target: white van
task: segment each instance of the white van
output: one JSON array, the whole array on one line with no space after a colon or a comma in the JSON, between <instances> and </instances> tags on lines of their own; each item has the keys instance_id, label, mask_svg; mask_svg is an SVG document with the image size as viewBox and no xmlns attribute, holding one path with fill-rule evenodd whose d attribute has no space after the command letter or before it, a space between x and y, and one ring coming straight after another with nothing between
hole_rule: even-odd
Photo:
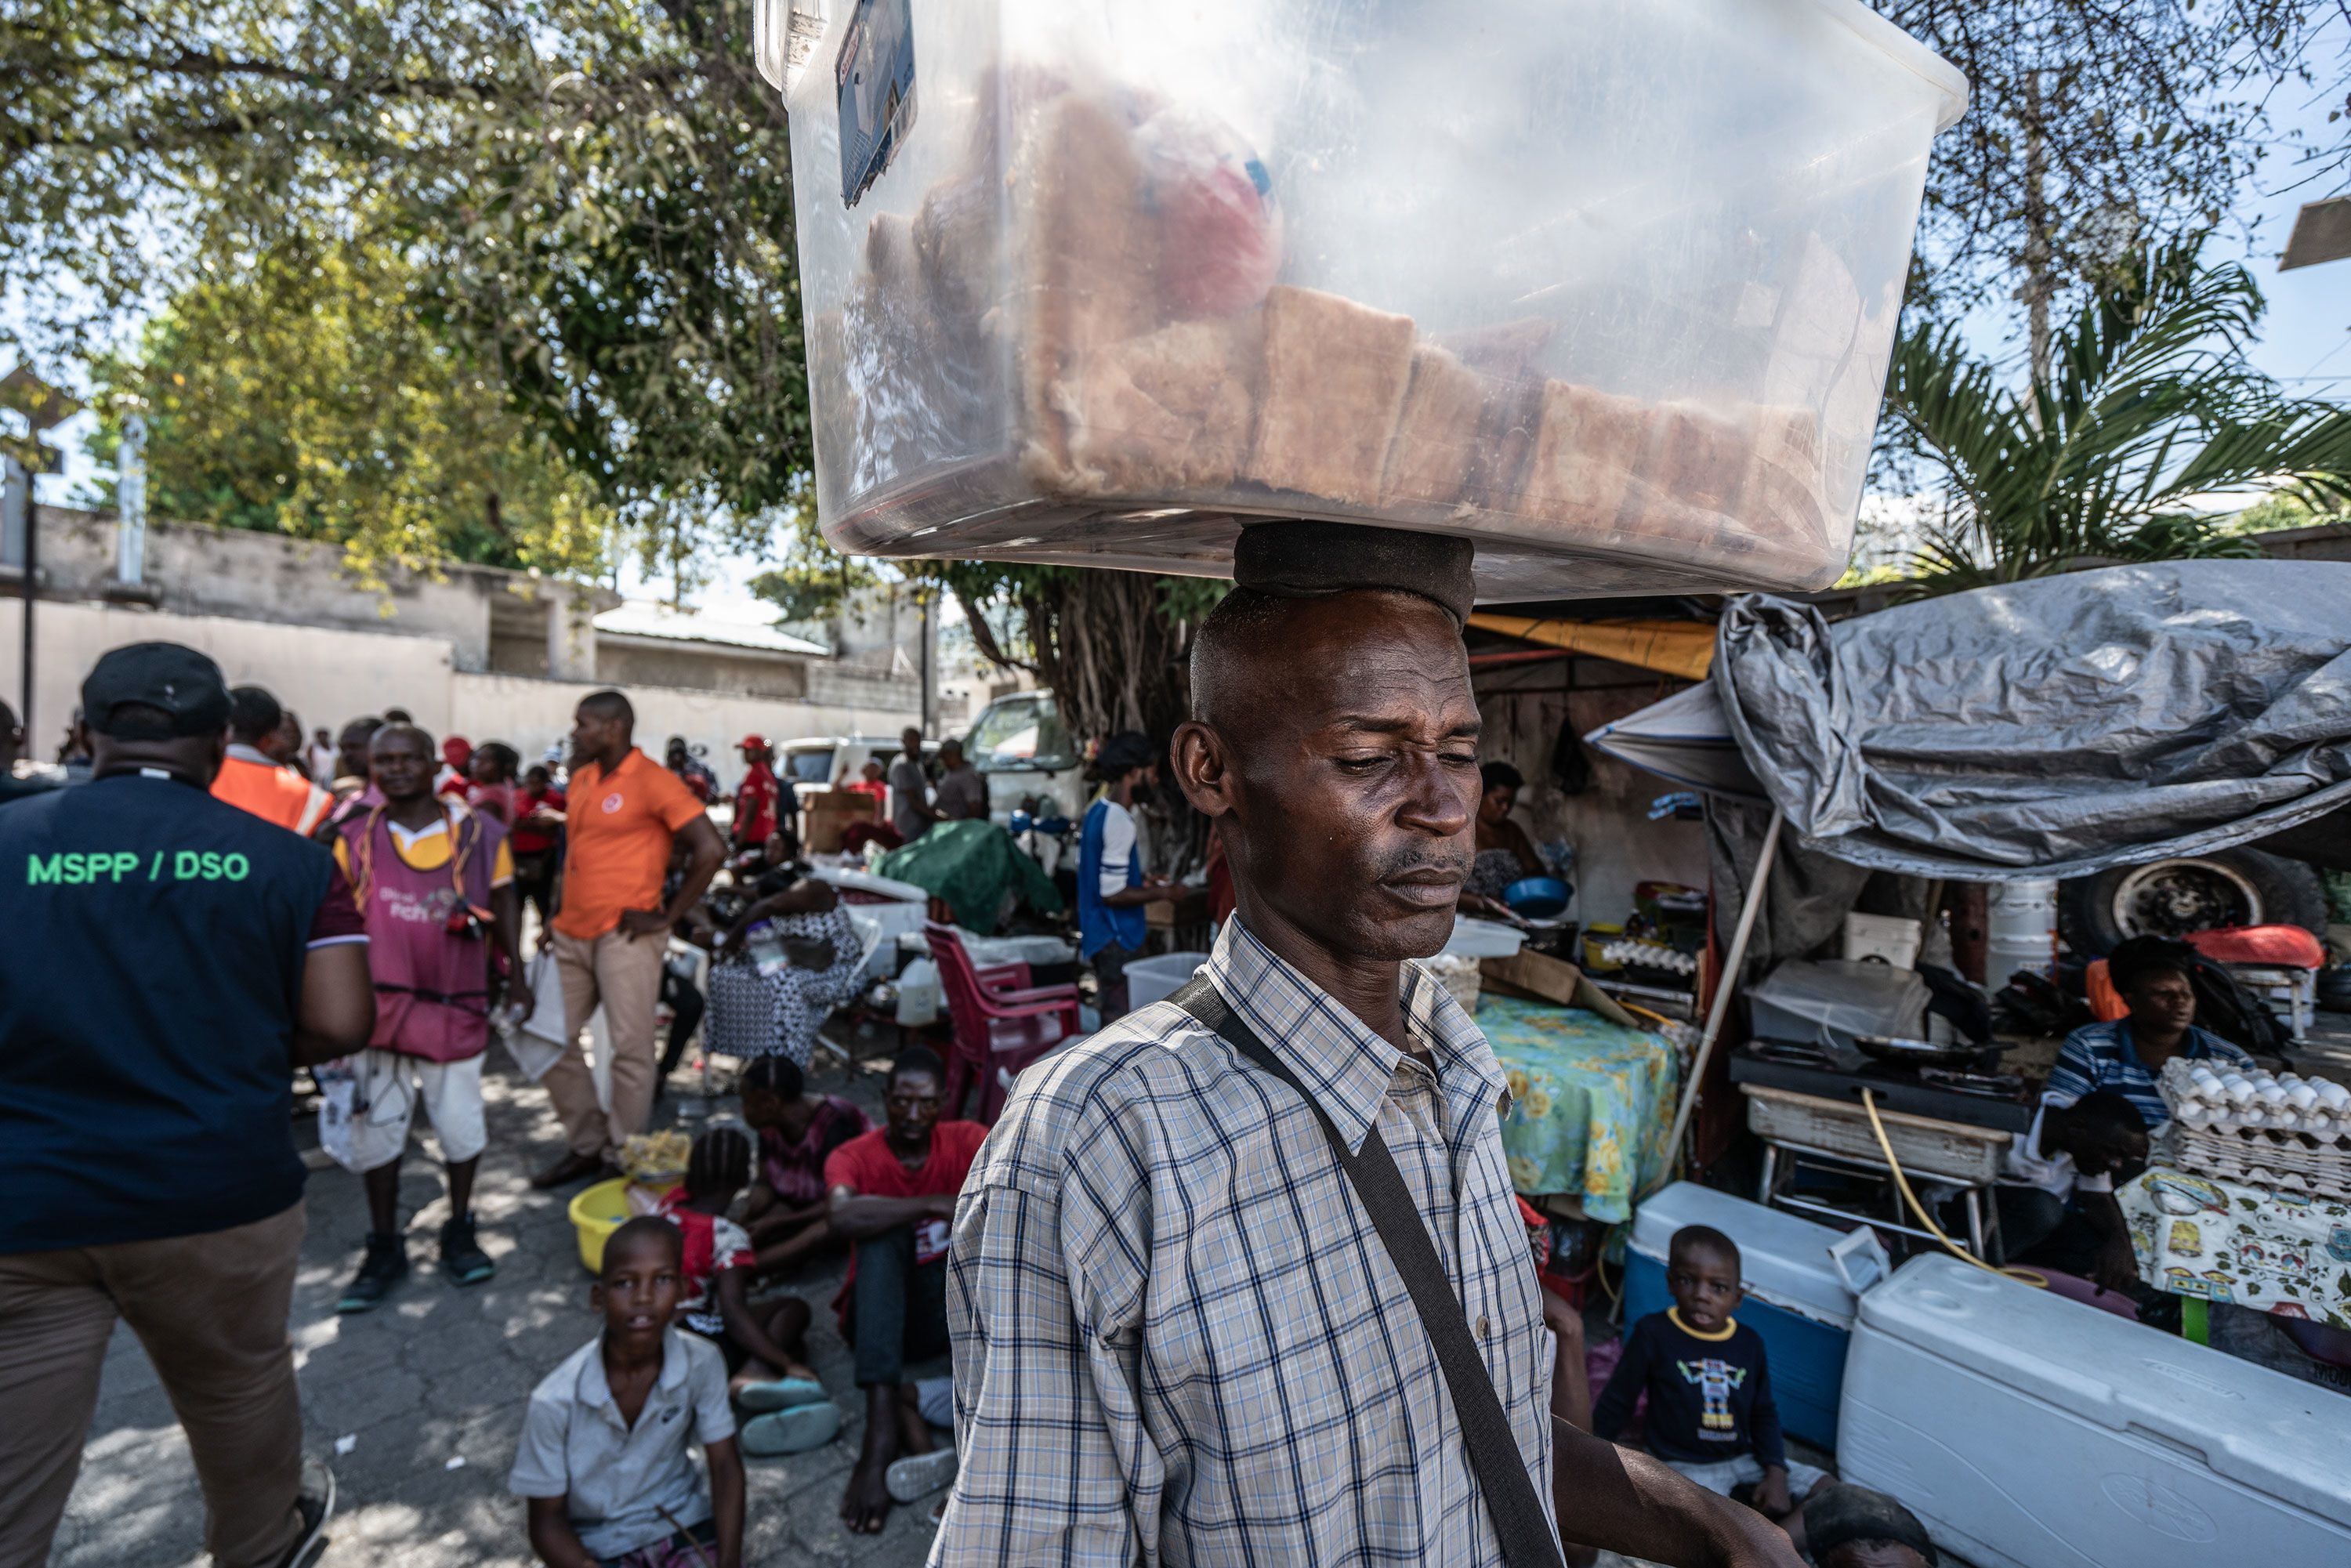
<instances>
[{"instance_id":1,"label":"white van","mask_svg":"<svg viewBox=\"0 0 2351 1568\"><path fill-rule=\"evenodd\" d=\"M900 737L895 734L886 737L865 736L804 737L778 744L776 769L780 779L789 784L804 808L807 796L834 789L841 781L856 782L867 760L881 762L886 780L889 767L898 759L902 748ZM935 757L936 744L926 741L924 752L925 762Z\"/></svg>"},{"instance_id":2,"label":"white van","mask_svg":"<svg viewBox=\"0 0 2351 1568\"><path fill-rule=\"evenodd\" d=\"M965 745L967 758L987 780L989 817L1005 824L1015 810L1034 808L1039 816L1062 815L1073 822L1081 819L1091 793L1083 779L1083 759L1078 745L1062 721L1054 695L1048 690L1012 693L991 703L974 723Z\"/></svg>"}]
</instances>

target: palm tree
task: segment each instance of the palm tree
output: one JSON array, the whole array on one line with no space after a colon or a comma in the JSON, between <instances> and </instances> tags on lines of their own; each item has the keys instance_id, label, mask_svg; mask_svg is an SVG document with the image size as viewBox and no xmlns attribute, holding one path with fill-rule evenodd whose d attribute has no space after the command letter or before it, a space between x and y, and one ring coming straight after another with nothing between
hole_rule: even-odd
<instances>
[{"instance_id":1,"label":"palm tree","mask_svg":"<svg viewBox=\"0 0 2351 1568\"><path fill-rule=\"evenodd\" d=\"M2222 531L2219 511L2197 498L2287 492L2322 508L2351 499L2351 408L2290 398L2244 359L2264 302L2243 267L2200 267L2192 240L2126 262L2053 345L2052 373L2020 395L2000 386L1993 366L1969 354L1956 328L1916 329L1897 342L1887 383L1887 412L1896 427L1944 477L1942 507L1913 564L1925 591L1949 591L2094 563L2257 553L2252 542Z\"/></svg>"}]
</instances>

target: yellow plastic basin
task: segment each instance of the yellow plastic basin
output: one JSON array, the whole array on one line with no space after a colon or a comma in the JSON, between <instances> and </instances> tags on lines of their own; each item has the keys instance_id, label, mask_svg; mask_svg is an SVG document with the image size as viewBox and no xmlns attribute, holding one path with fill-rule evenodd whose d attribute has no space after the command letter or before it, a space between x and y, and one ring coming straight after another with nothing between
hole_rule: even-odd
<instances>
[{"instance_id":1,"label":"yellow plastic basin","mask_svg":"<svg viewBox=\"0 0 2351 1568\"><path fill-rule=\"evenodd\" d=\"M624 1176L596 1182L578 1194L569 1204L569 1215L577 1233L580 1259L590 1273L601 1273L602 1253L608 1238L632 1216L627 1195L632 1183ZM678 1184L672 1182L652 1187L654 1196L661 1196Z\"/></svg>"}]
</instances>

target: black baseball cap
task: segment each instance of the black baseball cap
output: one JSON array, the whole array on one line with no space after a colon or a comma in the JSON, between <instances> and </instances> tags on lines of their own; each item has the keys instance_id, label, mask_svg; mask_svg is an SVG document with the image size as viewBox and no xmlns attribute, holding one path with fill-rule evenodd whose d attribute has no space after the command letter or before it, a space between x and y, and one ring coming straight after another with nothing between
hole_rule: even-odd
<instances>
[{"instance_id":1,"label":"black baseball cap","mask_svg":"<svg viewBox=\"0 0 2351 1568\"><path fill-rule=\"evenodd\" d=\"M170 718L169 737L187 737L222 733L228 722L232 703L225 677L217 664L198 651L172 642L149 642L113 649L102 655L82 685L82 702L86 723L92 732L117 736L113 714L119 706L136 705L158 710ZM166 738L151 732L134 738Z\"/></svg>"}]
</instances>

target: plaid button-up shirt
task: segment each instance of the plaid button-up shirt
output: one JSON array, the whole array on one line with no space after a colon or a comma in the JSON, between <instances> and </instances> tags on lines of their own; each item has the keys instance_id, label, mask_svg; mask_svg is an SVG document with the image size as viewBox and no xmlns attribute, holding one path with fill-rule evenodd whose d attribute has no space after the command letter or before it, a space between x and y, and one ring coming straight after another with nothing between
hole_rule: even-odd
<instances>
[{"instance_id":1,"label":"plaid button-up shirt","mask_svg":"<svg viewBox=\"0 0 2351 1568\"><path fill-rule=\"evenodd\" d=\"M934 1564L1499 1564L1501 1552L1440 1372L1408 1292L1309 1107L1172 1003L1143 1009L1024 1075L967 1183L956 1214L948 1286L961 1469L930 1560ZM1205 973L1308 1088L1354 1148L1375 1123L1424 1216L1546 1510L1550 1505L1550 1343L1524 1226L1505 1168L1497 1113L1505 1081L1483 1036L1437 981L1407 965L1403 995L1410 1033L1433 1054L1435 1071L1389 1045L1234 922L1229 921Z\"/></svg>"}]
</instances>

